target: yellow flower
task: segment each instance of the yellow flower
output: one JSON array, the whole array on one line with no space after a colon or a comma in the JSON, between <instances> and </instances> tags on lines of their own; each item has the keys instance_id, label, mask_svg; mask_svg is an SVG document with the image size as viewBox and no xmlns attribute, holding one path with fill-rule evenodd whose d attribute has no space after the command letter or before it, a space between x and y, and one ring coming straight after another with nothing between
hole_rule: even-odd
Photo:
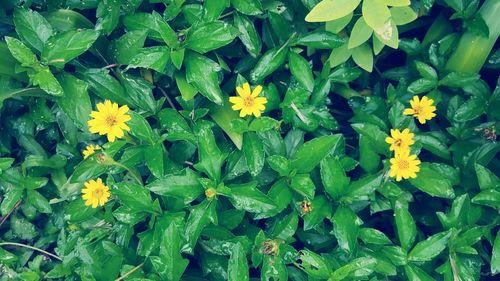
<instances>
[{"instance_id":1,"label":"yellow flower","mask_svg":"<svg viewBox=\"0 0 500 281\"><path fill-rule=\"evenodd\" d=\"M410 155L410 149L405 149L400 151L396 152L394 158L390 159L391 166L389 176L392 177L396 177L396 181L401 181L402 178L406 179L411 178L416 178L417 174L420 170L419 166L422 161L418 160L416 155Z\"/></svg>"},{"instance_id":2,"label":"yellow flower","mask_svg":"<svg viewBox=\"0 0 500 281\"><path fill-rule=\"evenodd\" d=\"M413 141L414 134L410 132L408 128L407 128L402 131L398 129L394 130L395 129L391 129L391 137L388 137L385 139L386 143L390 144L390 151L398 151L404 149L409 149L410 146L414 144L414 139Z\"/></svg>"},{"instance_id":3,"label":"yellow flower","mask_svg":"<svg viewBox=\"0 0 500 281\"><path fill-rule=\"evenodd\" d=\"M130 129L126 124L131 118L127 113L129 109L126 105L119 107L117 106L119 105L108 100L103 103L97 103L97 111L92 111L90 115L93 119L88 121L89 129L90 133L98 133L101 135L107 135L108 142L114 142L116 138L122 138L124 134L123 130L130 131Z\"/></svg>"},{"instance_id":4,"label":"yellow flower","mask_svg":"<svg viewBox=\"0 0 500 281\"><path fill-rule=\"evenodd\" d=\"M100 150L102 148L98 145L88 145L83 152L84 158L85 159L94 154L96 150Z\"/></svg>"},{"instance_id":5,"label":"yellow flower","mask_svg":"<svg viewBox=\"0 0 500 281\"><path fill-rule=\"evenodd\" d=\"M252 92L250 86L247 82L241 87L237 86L236 90L239 96L231 97L229 99L230 102L233 103L232 109L236 111L240 109L240 117L244 117L247 115L252 115L252 114L256 117L260 117L262 112L265 108L264 104L268 103L266 97L257 97L262 91L262 86L257 85Z\"/></svg>"},{"instance_id":6,"label":"yellow flower","mask_svg":"<svg viewBox=\"0 0 500 281\"><path fill-rule=\"evenodd\" d=\"M430 99L425 96L420 100L418 96L414 96L412 100L410 100L410 104L412 108L405 109L403 113L405 115L411 115L416 118L421 124L425 124L427 120L430 120L437 115L435 113L436 107L432 105L435 101L432 99Z\"/></svg>"},{"instance_id":7,"label":"yellow flower","mask_svg":"<svg viewBox=\"0 0 500 281\"><path fill-rule=\"evenodd\" d=\"M84 183L86 188L82 190L82 199L85 200L85 205L88 206L92 205L92 208L96 208L98 205L103 206L108 200L110 196L109 188L102 182L101 178L98 178L97 181L91 180Z\"/></svg>"}]
</instances>

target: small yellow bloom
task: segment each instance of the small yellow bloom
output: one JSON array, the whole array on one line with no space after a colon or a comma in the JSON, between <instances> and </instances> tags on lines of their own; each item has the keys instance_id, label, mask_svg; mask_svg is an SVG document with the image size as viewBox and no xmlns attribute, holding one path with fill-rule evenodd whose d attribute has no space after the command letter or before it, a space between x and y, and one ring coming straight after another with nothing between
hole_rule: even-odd
<instances>
[{"instance_id":1,"label":"small yellow bloom","mask_svg":"<svg viewBox=\"0 0 500 281\"><path fill-rule=\"evenodd\" d=\"M405 109L403 113L405 115L411 115L416 118L421 124L425 124L427 120L430 120L437 115L433 112L435 112L437 107L433 106L434 100L430 99L425 96L420 100L418 96L414 96L410 102L411 108Z\"/></svg>"},{"instance_id":2,"label":"small yellow bloom","mask_svg":"<svg viewBox=\"0 0 500 281\"><path fill-rule=\"evenodd\" d=\"M392 177L396 177L396 181L401 181L402 178L406 179L411 178L416 178L417 174L420 170L419 166L422 161L418 160L416 155L410 155L410 151L411 150L407 149L396 152L394 158L390 159L391 166L389 176Z\"/></svg>"},{"instance_id":3,"label":"small yellow bloom","mask_svg":"<svg viewBox=\"0 0 500 281\"><path fill-rule=\"evenodd\" d=\"M107 135L108 142L114 142L116 138L121 138L125 135L123 131L130 131L130 129L125 123L132 118L127 113L129 109L126 105L119 107L117 106L119 105L108 100L103 103L97 103L97 111L92 111L90 115L93 119L88 121L89 129L90 133L99 133L99 135Z\"/></svg>"},{"instance_id":4,"label":"small yellow bloom","mask_svg":"<svg viewBox=\"0 0 500 281\"><path fill-rule=\"evenodd\" d=\"M410 132L408 128L407 128L402 131L398 129L394 130L395 129L391 129L391 137L388 137L385 139L386 143L390 144L390 151L398 151L404 149L409 149L409 147L415 143L413 138L414 134Z\"/></svg>"},{"instance_id":5,"label":"small yellow bloom","mask_svg":"<svg viewBox=\"0 0 500 281\"><path fill-rule=\"evenodd\" d=\"M88 145L83 152L84 158L85 159L86 159L90 156L94 154L96 150L100 150L102 148L98 145Z\"/></svg>"},{"instance_id":6,"label":"small yellow bloom","mask_svg":"<svg viewBox=\"0 0 500 281\"><path fill-rule=\"evenodd\" d=\"M257 97L262 91L263 87L259 85L255 87L252 92L250 86L247 82L241 87L237 86L236 90L239 96L231 97L229 99L230 102L233 103L232 109L236 111L240 109L240 117L244 117L247 115L252 115L252 114L256 117L260 117L262 112L265 108L264 104L268 103L266 97Z\"/></svg>"},{"instance_id":7,"label":"small yellow bloom","mask_svg":"<svg viewBox=\"0 0 500 281\"><path fill-rule=\"evenodd\" d=\"M91 180L84 183L86 188L82 190L82 199L85 200L85 205L88 206L92 205L92 208L96 208L98 205L103 206L108 200L110 196L109 188L102 182L101 178L98 178L97 181Z\"/></svg>"},{"instance_id":8,"label":"small yellow bloom","mask_svg":"<svg viewBox=\"0 0 500 281\"><path fill-rule=\"evenodd\" d=\"M205 192L205 194L208 200L210 201L214 199L217 194L216 190L213 188L208 188Z\"/></svg>"}]
</instances>

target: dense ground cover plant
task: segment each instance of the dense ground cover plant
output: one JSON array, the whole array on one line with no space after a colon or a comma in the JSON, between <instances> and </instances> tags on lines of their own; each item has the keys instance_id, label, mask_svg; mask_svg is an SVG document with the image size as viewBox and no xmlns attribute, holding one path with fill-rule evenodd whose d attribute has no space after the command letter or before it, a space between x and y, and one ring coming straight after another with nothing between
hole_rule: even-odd
<instances>
[{"instance_id":1,"label":"dense ground cover plant","mask_svg":"<svg viewBox=\"0 0 500 281\"><path fill-rule=\"evenodd\" d=\"M458 0L149 0L22 1L2 0L0 10L0 280L454 280L496 280L500 271L500 164L497 137L500 115L500 52L495 44L500 34L500 1Z\"/></svg>"}]
</instances>

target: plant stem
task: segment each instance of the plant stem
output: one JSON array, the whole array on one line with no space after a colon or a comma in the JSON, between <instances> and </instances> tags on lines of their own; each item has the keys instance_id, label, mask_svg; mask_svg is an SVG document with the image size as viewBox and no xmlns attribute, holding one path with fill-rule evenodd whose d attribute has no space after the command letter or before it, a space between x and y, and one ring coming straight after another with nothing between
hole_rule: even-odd
<instances>
[{"instance_id":1,"label":"plant stem","mask_svg":"<svg viewBox=\"0 0 500 281\"><path fill-rule=\"evenodd\" d=\"M122 168L129 172L136 181L141 185L143 185L142 179L133 171L128 167L118 162L114 161L113 165L114 165L118 167Z\"/></svg>"},{"instance_id":2,"label":"plant stem","mask_svg":"<svg viewBox=\"0 0 500 281\"><path fill-rule=\"evenodd\" d=\"M487 38L475 33L468 31L464 33L459 42L457 48L450 58L446 66L446 70L450 71L470 73L478 73L484 64L494 45L500 35L500 1L496 0L487 0L480 9L479 12L489 29L489 37Z\"/></svg>"},{"instance_id":3,"label":"plant stem","mask_svg":"<svg viewBox=\"0 0 500 281\"><path fill-rule=\"evenodd\" d=\"M23 244L19 243L11 242L0 242L0 246L17 246L26 248L40 252L46 255L56 259L60 261L62 261L62 259L58 256L48 252L39 248Z\"/></svg>"},{"instance_id":4,"label":"plant stem","mask_svg":"<svg viewBox=\"0 0 500 281\"><path fill-rule=\"evenodd\" d=\"M115 280L115 281L119 281L123 280L133 273L134 272L144 265L144 262L143 262L137 266L133 268L129 271L120 277Z\"/></svg>"}]
</instances>

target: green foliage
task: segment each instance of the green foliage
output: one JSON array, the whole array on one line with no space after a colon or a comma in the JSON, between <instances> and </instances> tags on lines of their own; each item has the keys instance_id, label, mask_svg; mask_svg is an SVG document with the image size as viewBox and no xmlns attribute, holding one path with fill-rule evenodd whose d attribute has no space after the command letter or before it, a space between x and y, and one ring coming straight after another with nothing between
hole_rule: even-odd
<instances>
[{"instance_id":1,"label":"green foliage","mask_svg":"<svg viewBox=\"0 0 500 281\"><path fill-rule=\"evenodd\" d=\"M229 0L69 1L0 1L0 280L295 280L495 280L500 272L500 164L497 137L500 121L499 50L494 48L499 32L497 0L322 0ZM407 129L415 135L411 151L421 162L416 178L399 181L390 176L392 153L386 140L392 129ZM113 142L88 130L98 103L106 100L128 107L130 132ZM260 95L267 100L261 117L239 117L229 100L244 83L263 86ZM433 99L437 116L423 124L403 113L415 95ZM109 189L110 199L96 208L86 205L81 195L88 181L100 178ZM82 152L90 145L101 146L84 159Z\"/></svg>"}]
</instances>

